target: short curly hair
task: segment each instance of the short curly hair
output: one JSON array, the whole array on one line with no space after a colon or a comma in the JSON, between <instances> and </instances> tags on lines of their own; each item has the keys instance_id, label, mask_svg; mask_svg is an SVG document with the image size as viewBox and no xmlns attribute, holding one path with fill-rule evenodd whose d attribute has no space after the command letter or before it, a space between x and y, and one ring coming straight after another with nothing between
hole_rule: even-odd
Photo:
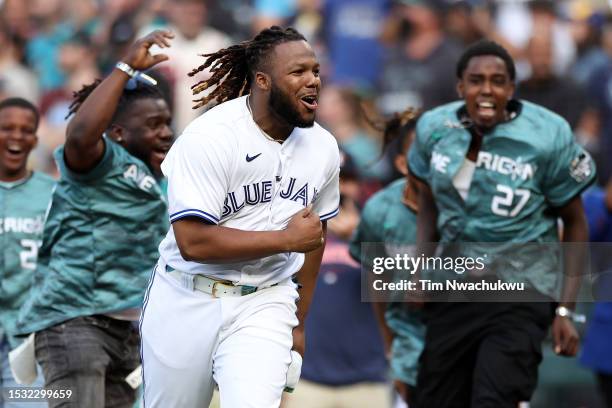
<instances>
[{"instance_id":1,"label":"short curly hair","mask_svg":"<svg viewBox=\"0 0 612 408\"><path fill-rule=\"evenodd\" d=\"M489 40L482 40L469 45L461 56L457 64L456 71L457 78L461 79L471 59L478 56L496 56L502 59L506 66L510 79L514 82L516 75L516 70L514 62L512 58L506 49L497 43Z\"/></svg>"}]
</instances>

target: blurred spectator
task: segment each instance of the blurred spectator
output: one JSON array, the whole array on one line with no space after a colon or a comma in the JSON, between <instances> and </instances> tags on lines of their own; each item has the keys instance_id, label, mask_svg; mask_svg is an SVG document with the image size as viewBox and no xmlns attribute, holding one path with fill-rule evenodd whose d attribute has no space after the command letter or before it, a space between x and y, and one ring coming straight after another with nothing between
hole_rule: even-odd
<instances>
[{"instance_id":1,"label":"blurred spectator","mask_svg":"<svg viewBox=\"0 0 612 408\"><path fill-rule=\"evenodd\" d=\"M38 78L25 66L19 60L18 49L15 43L13 42L6 26L0 20L0 79L4 84L4 91L7 96L21 97L38 106L39 101Z\"/></svg>"},{"instance_id":2,"label":"blurred spectator","mask_svg":"<svg viewBox=\"0 0 612 408\"><path fill-rule=\"evenodd\" d=\"M607 55L607 59L606 64L596 70L591 76L589 80L588 91L588 97L595 105L598 111L600 120L600 125L598 143L598 155L601 159L598 163L598 176L600 181L604 182L608 180L612 174L612 162L610 159L612 156L612 23L608 23L604 28L602 34L602 41L603 49Z\"/></svg>"},{"instance_id":3,"label":"blurred spectator","mask_svg":"<svg viewBox=\"0 0 612 408\"><path fill-rule=\"evenodd\" d=\"M534 37L552 32L552 55L554 63L553 68L556 75L565 75L576 55L576 48L571 34L571 30L569 25L558 18L556 10L557 3L551 0L533 0L529 2L532 18L532 24L533 28L531 34Z\"/></svg>"},{"instance_id":4,"label":"blurred spectator","mask_svg":"<svg viewBox=\"0 0 612 408\"><path fill-rule=\"evenodd\" d=\"M168 61L160 64L161 69L173 85L174 115L174 127L178 135L190 121L202 113L202 110L192 110L194 96L193 98L191 87L197 80L186 75L193 69L204 63L204 59L200 55L214 52L231 44L231 39L225 34L212 28L207 25L207 0L174 0L166 3L165 12L169 22L168 28L175 34L171 47L162 51L170 57Z\"/></svg>"},{"instance_id":5,"label":"blurred spectator","mask_svg":"<svg viewBox=\"0 0 612 408\"><path fill-rule=\"evenodd\" d=\"M262 30L273 25L283 26L296 14L297 8L297 0L254 0L254 13L252 25L252 29L253 33L257 33Z\"/></svg>"},{"instance_id":6,"label":"blurred spectator","mask_svg":"<svg viewBox=\"0 0 612 408\"><path fill-rule=\"evenodd\" d=\"M322 3L326 3L326 0L299 0L297 4L297 9L295 14L289 23L293 27L305 36L306 40L314 47L318 58L321 53L316 51L320 48L323 26Z\"/></svg>"},{"instance_id":7,"label":"blurred spectator","mask_svg":"<svg viewBox=\"0 0 612 408\"><path fill-rule=\"evenodd\" d=\"M509 1L499 2L495 22L497 32L505 41L493 36L488 36L509 48L515 59L519 59L517 66L517 73L519 80L524 78L525 73L520 62L521 55L519 51L525 49L530 39L544 33L552 32L554 70L556 75L562 75L566 73L576 54L576 48L571 33L570 26L558 18L557 12L558 2L551 0L532 0L527 2Z\"/></svg>"},{"instance_id":8,"label":"blurred spectator","mask_svg":"<svg viewBox=\"0 0 612 408\"><path fill-rule=\"evenodd\" d=\"M208 1L208 17L209 25L214 28L227 34L235 40L245 40L252 37L251 26L253 15L253 9L252 0L224 0L222 1Z\"/></svg>"},{"instance_id":9,"label":"blurred spectator","mask_svg":"<svg viewBox=\"0 0 612 408\"><path fill-rule=\"evenodd\" d=\"M58 59L59 50L62 44L68 40L73 34L72 28L65 20L65 16L61 0L33 0L30 4L29 10L35 26L38 31L26 46L26 54L29 65L33 68L39 79L39 83L42 90L44 92L56 89L62 86L65 80L65 76L62 72L59 66Z\"/></svg>"},{"instance_id":10,"label":"blurred spectator","mask_svg":"<svg viewBox=\"0 0 612 408\"><path fill-rule=\"evenodd\" d=\"M29 9L29 2L21 0L4 0L0 2L0 9L2 13L2 22L6 25L7 29L16 44L21 48L31 36L34 29L33 24L30 18Z\"/></svg>"},{"instance_id":11,"label":"blurred spectator","mask_svg":"<svg viewBox=\"0 0 612 408\"><path fill-rule=\"evenodd\" d=\"M96 63L96 53L92 46L91 40L87 34L83 32L78 32L65 43L60 49L58 61L61 70L67 77L65 89L72 91L80 89L83 84L87 84L92 82L101 75ZM73 94L70 92L70 99Z\"/></svg>"},{"instance_id":12,"label":"blurred spectator","mask_svg":"<svg viewBox=\"0 0 612 408\"><path fill-rule=\"evenodd\" d=\"M591 74L602 66L606 64L607 60L606 54L601 47L601 33L604 22L604 15L597 13L589 15L580 15L574 16L571 25L572 35L577 47L577 54L576 59L570 69L570 74L572 78L582 85L586 85Z\"/></svg>"},{"instance_id":13,"label":"blurred spectator","mask_svg":"<svg viewBox=\"0 0 612 408\"><path fill-rule=\"evenodd\" d=\"M468 45L483 38L482 35L477 26L473 17L474 8L469 0L456 0L450 4L444 18L444 27L449 36L456 39L464 45Z\"/></svg>"},{"instance_id":14,"label":"blurred spectator","mask_svg":"<svg viewBox=\"0 0 612 408\"><path fill-rule=\"evenodd\" d=\"M344 86L351 86L358 89L372 91L378 78L383 52L382 45L379 40L383 26L390 8L390 0L324 0L325 36L331 64L331 81Z\"/></svg>"},{"instance_id":15,"label":"blurred spectator","mask_svg":"<svg viewBox=\"0 0 612 408\"><path fill-rule=\"evenodd\" d=\"M382 341L371 304L360 301L361 287L361 267L349 255L348 239L359 221L359 213L356 202L359 191L359 181L350 157L344 154L340 175L341 214L329 222L326 246L314 296L306 322L306 347L301 379L293 394L286 395L285 408L366 408L390 406L390 391L386 381L387 366Z\"/></svg>"},{"instance_id":16,"label":"blurred spectator","mask_svg":"<svg viewBox=\"0 0 612 408\"><path fill-rule=\"evenodd\" d=\"M349 154L354 161L360 176L367 179L386 180L391 174L392 169L389 163L377 159L380 155L380 145L367 130L360 97L348 88L343 88L332 86L327 86L321 91L320 102L320 109L318 113L318 119L336 138L341 148Z\"/></svg>"},{"instance_id":17,"label":"blurred spectator","mask_svg":"<svg viewBox=\"0 0 612 408\"><path fill-rule=\"evenodd\" d=\"M558 114L568 121L572 129L576 129L587 108L588 102L584 90L568 77L561 77L555 74L553 63L553 48L551 34L545 32L531 38L526 49L526 58L529 64L531 75L525 80L519 83L517 93L518 97L541 105Z\"/></svg>"},{"instance_id":18,"label":"blurred spectator","mask_svg":"<svg viewBox=\"0 0 612 408\"><path fill-rule=\"evenodd\" d=\"M380 97L377 104L385 115L397 111L402 111L408 107L428 109L457 99L455 87L454 63L459 58L460 50L459 46L448 39L443 32L441 16L445 6L443 0L400 0L390 16L390 30L395 30L393 34L385 33L385 35L398 37L387 53L385 64L380 74Z\"/></svg>"},{"instance_id":19,"label":"blurred spectator","mask_svg":"<svg viewBox=\"0 0 612 408\"><path fill-rule=\"evenodd\" d=\"M40 103L42 117L39 143L33 155L38 168L55 172L55 165L51 159L53 151L60 145L64 143L67 123L66 118L72 98L73 92L79 90L83 85L92 83L95 79L102 76L96 64L96 52L88 35L84 32L78 32L68 40L59 48L58 57L58 65L65 78L64 84L59 88L45 93Z\"/></svg>"},{"instance_id":20,"label":"blurred spectator","mask_svg":"<svg viewBox=\"0 0 612 408\"><path fill-rule=\"evenodd\" d=\"M157 7L156 0L150 4L144 4L152 2L145 0L105 0L102 4L100 12L101 16L101 20L93 40L99 50L98 60L103 72L109 72L113 68L115 63L126 53L127 49L135 38L139 28L148 22L146 18L148 15L149 6L153 7Z\"/></svg>"}]
</instances>

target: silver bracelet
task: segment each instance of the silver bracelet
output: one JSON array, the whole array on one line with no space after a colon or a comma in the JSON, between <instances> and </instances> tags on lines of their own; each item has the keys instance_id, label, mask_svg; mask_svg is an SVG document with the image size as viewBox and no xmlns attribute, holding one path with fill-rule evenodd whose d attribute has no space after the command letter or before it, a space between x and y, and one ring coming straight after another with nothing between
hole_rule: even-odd
<instances>
[{"instance_id":1,"label":"silver bracelet","mask_svg":"<svg viewBox=\"0 0 612 408\"><path fill-rule=\"evenodd\" d=\"M586 317L585 315L576 313L570 309L564 306L558 306L555 311L555 315L561 317L566 317L577 323L585 323L586 321Z\"/></svg>"},{"instance_id":2,"label":"silver bracelet","mask_svg":"<svg viewBox=\"0 0 612 408\"><path fill-rule=\"evenodd\" d=\"M128 64L122 61L116 63L115 67L120 70L127 74L131 78L138 80L140 80L148 84L153 86L157 85L157 81L153 78L146 74L133 68Z\"/></svg>"}]
</instances>

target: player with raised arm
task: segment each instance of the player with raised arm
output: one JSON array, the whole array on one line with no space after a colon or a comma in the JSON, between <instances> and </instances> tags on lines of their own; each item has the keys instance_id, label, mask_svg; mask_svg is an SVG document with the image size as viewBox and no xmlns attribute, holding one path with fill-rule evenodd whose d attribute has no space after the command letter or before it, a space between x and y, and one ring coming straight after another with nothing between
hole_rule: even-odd
<instances>
[{"instance_id":1,"label":"player with raised arm","mask_svg":"<svg viewBox=\"0 0 612 408\"><path fill-rule=\"evenodd\" d=\"M575 141L569 125L564 119L540 106L512 98L515 87L515 67L512 59L504 48L490 41L481 41L467 48L457 64L458 91L463 101L443 105L424 114L417 123L417 137L410 150L409 165L412 174L420 179L417 238L420 245L435 242L461 244L463 249L477 251L479 243L487 243L487 252L477 253L496 259L487 278L523 283L526 289L519 293L474 294L476 300L485 299L490 302L426 302L423 308L427 327L424 350L421 357L417 385L416 407L517 407L519 403L529 401L537 383L538 366L542 358L541 343L552 323L555 353L572 357L578 350L578 336L569 315L574 306L581 269L578 256L565 256L563 260L553 251L535 251L528 245L559 242L557 218L562 219L564 227L563 243L588 241L587 224L579 194L595 180L595 168L590 156ZM484 279L467 273L464 279ZM459 279L451 271L447 279Z\"/></svg>"},{"instance_id":2,"label":"player with raised arm","mask_svg":"<svg viewBox=\"0 0 612 408\"><path fill-rule=\"evenodd\" d=\"M169 214L172 225L160 246L160 259L150 285L141 322L144 383L144 403L145 407L208 407L215 383L219 386L221 405L227 407L279 407L283 388L295 385L288 370L304 351L304 323L322 258L326 221L338 213L339 153L335 138L314 122L320 86L319 64L311 47L300 33L291 28L271 27L260 32L253 39L208 55L205 63L193 73L212 67L212 78L194 85L194 94L212 88L197 104L220 103L187 126L161 166L168 179ZM298 292L292 276L296 276L301 288Z\"/></svg>"},{"instance_id":3,"label":"player with raised arm","mask_svg":"<svg viewBox=\"0 0 612 408\"><path fill-rule=\"evenodd\" d=\"M20 332L35 332L36 357L43 370L46 387L73 391L70 401L54 400L49 406L93 407L131 407L137 394L124 379L139 365L139 336L132 322L137 320L148 278L157 258L157 246L167 228L167 206L161 186L161 163L173 140L170 111L165 100L156 88L140 82L138 71L147 69L166 59L164 54L151 55L148 50L154 44L162 48L168 47L173 34L157 30L133 44L122 62L102 81L97 81L77 92L70 112L75 114L67 127L66 143L54 153L61 175L48 214L33 290L20 316Z\"/></svg>"}]
</instances>

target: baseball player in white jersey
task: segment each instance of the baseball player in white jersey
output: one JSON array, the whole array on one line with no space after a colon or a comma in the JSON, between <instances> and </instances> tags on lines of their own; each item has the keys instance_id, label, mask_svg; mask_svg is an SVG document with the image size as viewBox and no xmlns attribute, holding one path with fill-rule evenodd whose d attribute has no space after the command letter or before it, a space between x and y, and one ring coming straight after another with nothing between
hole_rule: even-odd
<instances>
[{"instance_id":1,"label":"baseball player in white jersey","mask_svg":"<svg viewBox=\"0 0 612 408\"><path fill-rule=\"evenodd\" d=\"M259 33L253 40L207 55L208 59L195 73L213 64L213 77L196 85L193 93L214 88L200 103L223 102L193 121L175 143L162 164L162 169L168 180L169 215L172 225L160 247L160 259L153 274L146 297L141 320L144 397L144 407L171 407L207 408L216 382L219 388L222 408L278 407L287 381L288 369L295 355L291 349L303 355L304 343L303 327L323 253L326 221L339 213L339 151L334 137L314 122L320 85L319 66L311 47L296 30L273 27ZM295 275L300 287L292 280Z\"/></svg>"}]
</instances>

